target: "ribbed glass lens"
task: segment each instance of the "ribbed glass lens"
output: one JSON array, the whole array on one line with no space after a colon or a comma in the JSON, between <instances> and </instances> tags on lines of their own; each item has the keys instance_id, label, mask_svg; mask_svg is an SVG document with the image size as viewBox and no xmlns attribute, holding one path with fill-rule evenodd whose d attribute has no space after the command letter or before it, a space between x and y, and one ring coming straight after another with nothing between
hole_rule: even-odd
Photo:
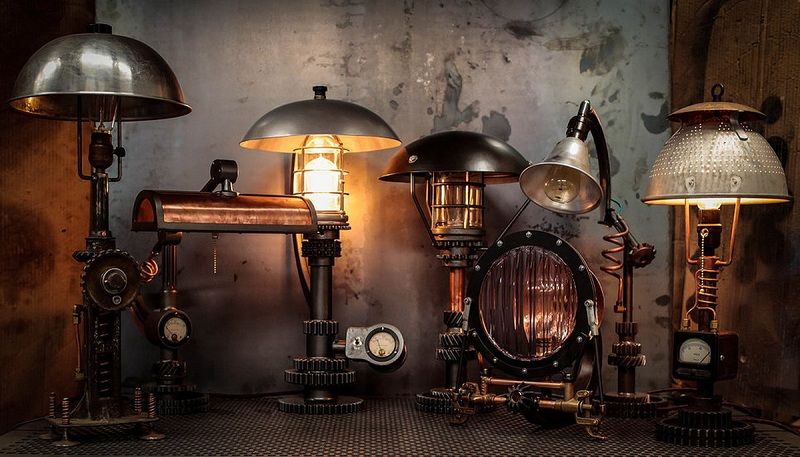
<instances>
[{"instance_id":1,"label":"ribbed glass lens","mask_svg":"<svg viewBox=\"0 0 800 457\"><path fill-rule=\"evenodd\" d=\"M521 361L539 360L556 352L568 338L574 327L578 300L576 287L570 268L561 258L552 252L535 246L522 246L508 251L493 263L484 278L480 293L479 309L481 321L486 333L497 347L508 356Z\"/></svg>"},{"instance_id":2,"label":"ribbed glass lens","mask_svg":"<svg viewBox=\"0 0 800 457\"><path fill-rule=\"evenodd\" d=\"M435 173L432 182L433 192L433 200L431 205L432 215L432 232L437 233L447 233L453 230L483 230L483 178L481 173L459 172L442 172Z\"/></svg>"}]
</instances>

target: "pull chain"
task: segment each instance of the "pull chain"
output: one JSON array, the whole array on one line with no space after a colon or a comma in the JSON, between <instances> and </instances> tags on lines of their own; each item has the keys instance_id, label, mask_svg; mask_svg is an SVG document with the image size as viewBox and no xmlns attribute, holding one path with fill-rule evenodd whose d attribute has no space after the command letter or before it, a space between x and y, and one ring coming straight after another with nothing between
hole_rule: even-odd
<instances>
[{"instance_id":1,"label":"pull chain","mask_svg":"<svg viewBox=\"0 0 800 457\"><path fill-rule=\"evenodd\" d=\"M212 256L213 274L216 275L217 273L217 241L219 237L219 233L212 233Z\"/></svg>"}]
</instances>

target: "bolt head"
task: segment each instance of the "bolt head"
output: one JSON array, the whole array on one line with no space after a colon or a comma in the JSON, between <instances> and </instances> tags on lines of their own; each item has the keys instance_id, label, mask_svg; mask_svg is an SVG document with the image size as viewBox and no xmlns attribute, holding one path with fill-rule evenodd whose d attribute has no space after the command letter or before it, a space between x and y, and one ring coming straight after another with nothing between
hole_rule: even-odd
<instances>
[{"instance_id":1,"label":"bolt head","mask_svg":"<svg viewBox=\"0 0 800 457\"><path fill-rule=\"evenodd\" d=\"M498 240L496 244L497 244L498 247L502 247L504 243L503 242L502 240Z\"/></svg>"},{"instance_id":2,"label":"bolt head","mask_svg":"<svg viewBox=\"0 0 800 457\"><path fill-rule=\"evenodd\" d=\"M559 362L557 361L553 361L552 364L553 367L557 368L559 366Z\"/></svg>"},{"instance_id":3,"label":"bolt head","mask_svg":"<svg viewBox=\"0 0 800 457\"><path fill-rule=\"evenodd\" d=\"M474 268L475 271L480 271L481 267L480 269L480 265L475 265Z\"/></svg>"},{"instance_id":4,"label":"bolt head","mask_svg":"<svg viewBox=\"0 0 800 457\"><path fill-rule=\"evenodd\" d=\"M525 235L527 238L531 238L532 236L532 232L528 231L525 234Z\"/></svg>"},{"instance_id":5,"label":"bolt head","mask_svg":"<svg viewBox=\"0 0 800 457\"><path fill-rule=\"evenodd\" d=\"M578 270L582 272L585 271L585 266L581 265L579 265Z\"/></svg>"},{"instance_id":6,"label":"bolt head","mask_svg":"<svg viewBox=\"0 0 800 457\"><path fill-rule=\"evenodd\" d=\"M561 241L560 239L556 241L556 246L561 246L563 244L562 239Z\"/></svg>"},{"instance_id":7,"label":"bolt head","mask_svg":"<svg viewBox=\"0 0 800 457\"><path fill-rule=\"evenodd\" d=\"M523 375L527 374L528 370L525 368L524 367L521 371L521 372Z\"/></svg>"},{"instance_id":8,"label":"bolt head","mask_svg":"<svg viewBox=\"0 0 800 457\"><path fill-rule=\"evenodd\" d=\"M415 163L418 159L418 156L416 155L410 155L408 159L408 163L411 164Z\"/></svg>"},{"instance_id":9,"label":"bolt head","mask_svg":"<svg viewBox=\"0 0 800 457\"><path fill-rule=\"evenodd\" d=\"M498 362L498 358L497 357L493 357L492 359L492 363L496 364Z\"/></svg>"},{"instance_id":10,"label":"bolt head","mask_svg":"<svg viewBox=\"0 0 800 457\"><path fill-rule=\"evenodd\" d=\"M576 340L578 343L582 343L583 341L583 337L579 336L578 336Z\"/></svg>"},{"instance_id":11,"label":"bolt head","mask_svg":"<svg viewBox=\"0 0 800 457\"><path fill-rule=\"evenodd\" d=\"M719 358L720 361L724 361L725 360L725 356L724 355L720 355Z\"/></svg>"}]
</instances>

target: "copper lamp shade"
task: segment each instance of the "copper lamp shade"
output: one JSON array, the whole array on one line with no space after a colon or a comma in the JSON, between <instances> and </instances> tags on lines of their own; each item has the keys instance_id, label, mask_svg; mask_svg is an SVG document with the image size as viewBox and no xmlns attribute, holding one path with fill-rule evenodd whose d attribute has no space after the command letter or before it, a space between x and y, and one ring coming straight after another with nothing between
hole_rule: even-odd
<instances>
[{"instance_id":1,"label":"copper lamp shade","mask_svg":"<svg viewBox=\"0 0 800 457\"><path fill-rule=\"evenodd\" d=\"M715 101L688 106L671 114L669 119L682 122L680 129L668 140L651 168L648 187L641 201L650 204L684 205L684 203L695 204L709 199L721 204L734 204L738 198L742 204L780 203L792 200L788 192L784 171L776 154L764 137L749 125L748 121L764 119L764 115L752 108L734 103Z\"/></svg>"},{"instance_id":2,"label":"copper lamp shade","mask_svg":"<svg viewBox=\"0 0 800 457\"><path fill-rule=\"evenodd\" d=\"M183 93L175 75L165 60L155 51L144 43L131 38L111 34L111 26L94 24L94 33L72 34L52 40L37 51L21 69L11 94L9 104L15 110L41 117L62 120L101 120L103 109L107 114L115 109L117 121L130 121L169 118L188 114L192 109L185 103Z\"/></svg>"}]
</instances>

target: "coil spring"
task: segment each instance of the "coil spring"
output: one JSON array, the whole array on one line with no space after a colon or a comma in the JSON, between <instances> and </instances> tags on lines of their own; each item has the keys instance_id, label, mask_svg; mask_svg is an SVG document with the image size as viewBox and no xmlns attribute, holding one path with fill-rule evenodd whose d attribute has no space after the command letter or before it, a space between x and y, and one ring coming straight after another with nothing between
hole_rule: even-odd
<instances>
[{"instance_id":1,"label":"coil spring","mask_svg":"<svg viewBox=\"0 0 800 457\"><path fill-rule=\"evenodd\" d=\"M615 256L623 252L625 248L624 238L629 234L629 229L626 223L621 218L617 220L622 225L623 230L613 234L603 236L603 240L614 245L614 247L606 249L601 252L602 256L611 263L600 267L602 271L616 278L618 284L616 301L615 306L615 312L620 313L625 311L624 305L622 300L623 294L623 286L622 277L619 272L623 267L623 260Z\"/></svg>"},{"instance_id":2,"label":"coil spring","mask_svg":"<svg viewBox=\"0 0 800 457\"><path fill-rule=\"evenodd\" d=\"M148 393L148 401L147 416L150 420L156 418L156 412L157 406L155 393L150 392L152 393Z\"/></svg>"},{"instance_id":3,"label":"coil spring","mask_svg":"<svg viewBox=\"0 0 800 457\"><path fill-rule=\"evenodd\" d=\"M142 387L136 387L134 393L134 411L136 415L141 415L143 410L142 405L143 401L142 394Z\"/></svg>"},{"instance_id":4,"label":"coil spring","mask_svg":"<svg viewBox=\"0 0 800 457\"><path fill-rule=\"evenodd\" d=\"M159 271L159 266L156 259L159 253L154 251L148 257L148 258L139 265L139 275L143 283L148 283L152 281L158 275Z\"/></svg>"},{"instance_id":5,"label":"coil spring","mask_svg":"<svg viewBox=\"0 0 800 457\"><path fill-rule=\"evenodd\" d=\"M96 353L95 359L97 363L97 386L99 396L104 397L112 396L113 384L114 352L107 349ZM96 341L100 342L102 346L109 348L113 344L114 322L113 316L98 317L97 328L97 334Z\"/></svg>"},{"instance_id":6,"label":"coil spring","mask_svg":"<svg viewBox=\"0 0 800 457\"><path fill-rule=\"evenodd\" d=\"M700 245L701 255L698 269L695 273L695 279L696 289L694 306L687 312L687 319L689 313L695 309L710 311L716 320L716 314L715 307L718 301L718 294L719 270L706 268L705 263L706 256L704 254L705 250L704 246L706 237L710 234L707 229L702 229L700 233Z\"/></svg>"}]
</instances>

